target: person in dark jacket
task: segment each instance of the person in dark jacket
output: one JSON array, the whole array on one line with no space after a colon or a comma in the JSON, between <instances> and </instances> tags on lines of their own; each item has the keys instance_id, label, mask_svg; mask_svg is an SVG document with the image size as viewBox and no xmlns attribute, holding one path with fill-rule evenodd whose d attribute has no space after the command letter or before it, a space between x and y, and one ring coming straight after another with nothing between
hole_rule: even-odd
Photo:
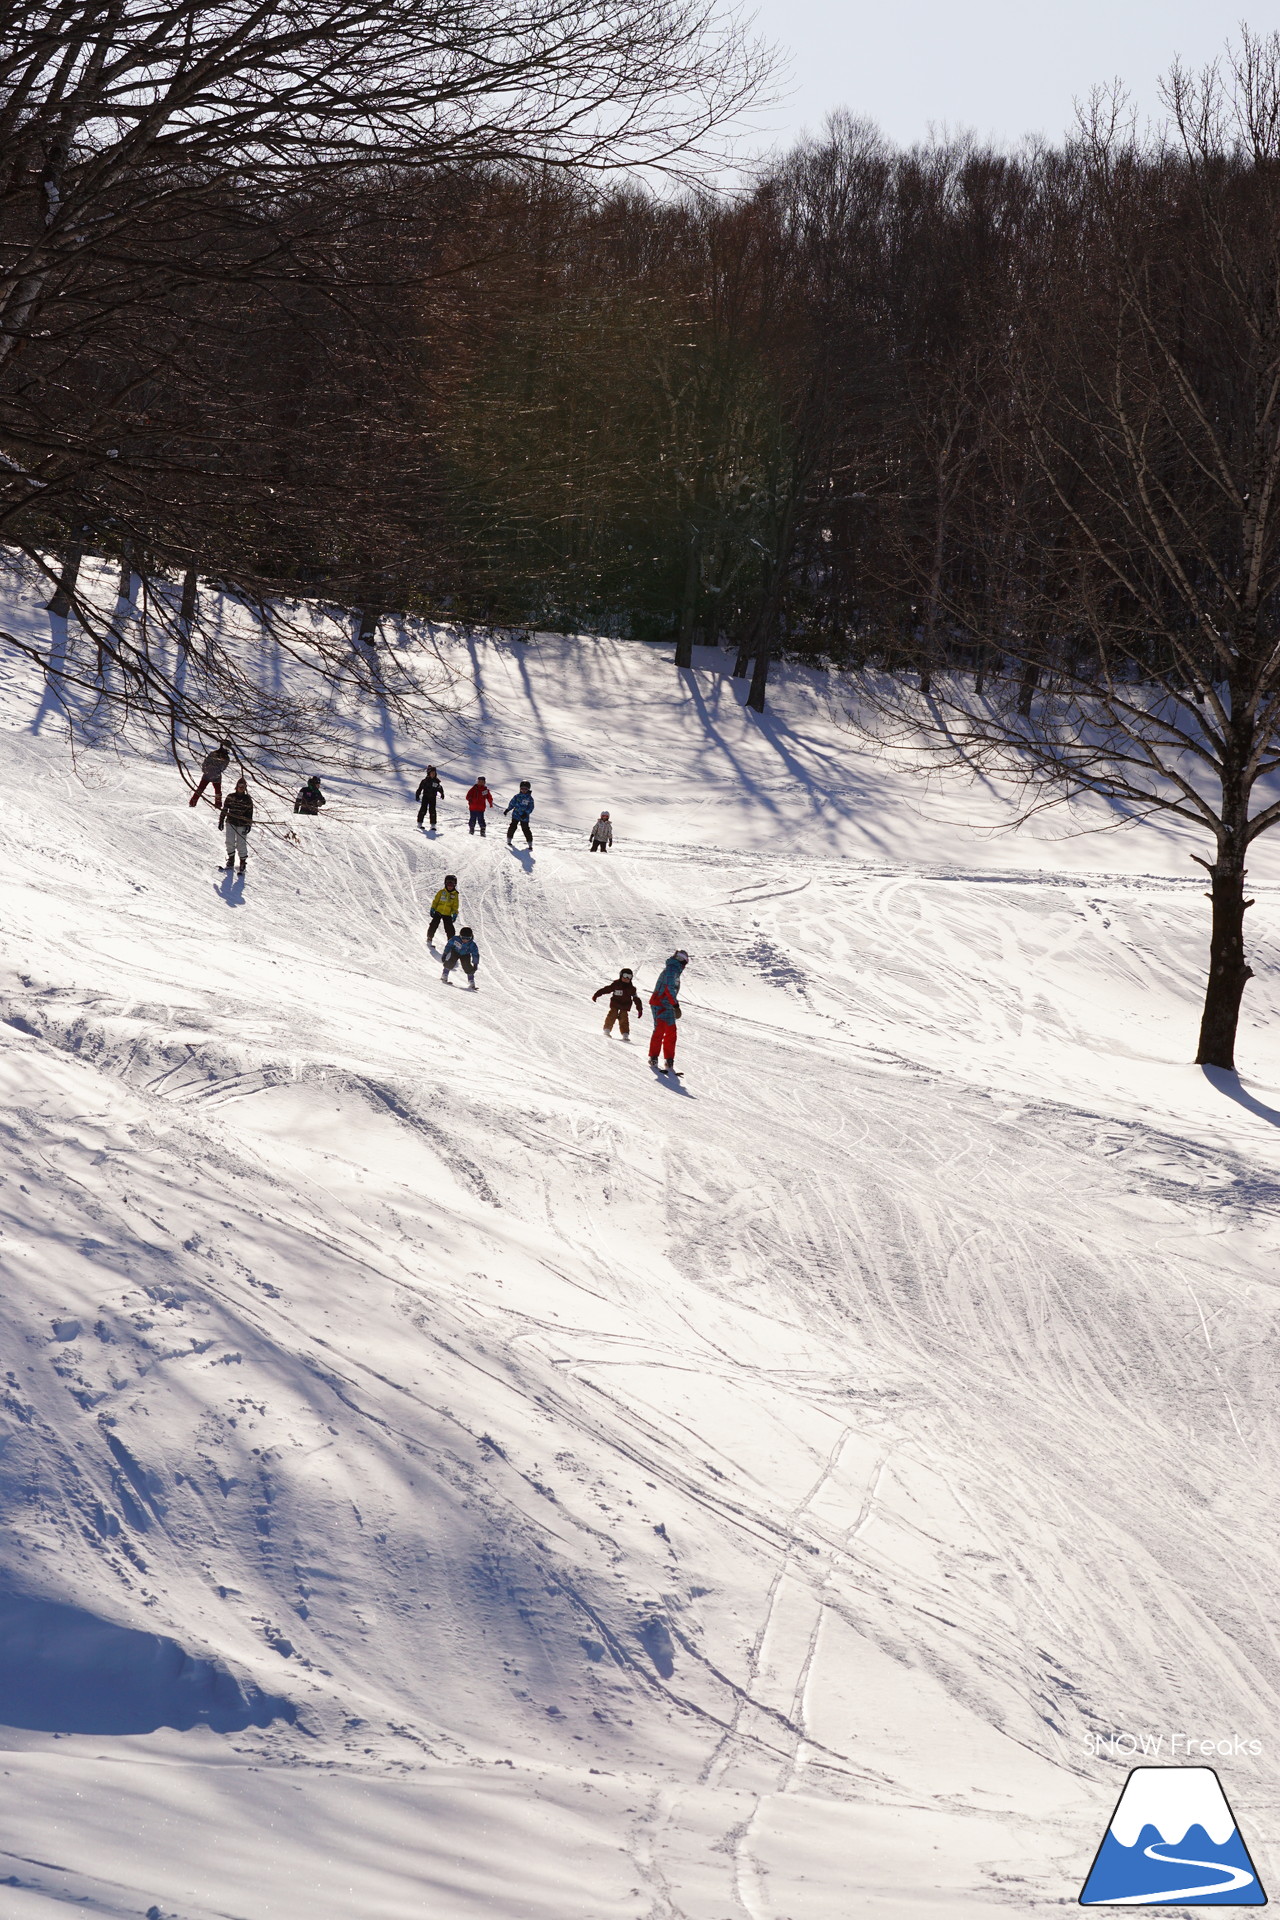
<instances>
[{"instance_id":1,"label":"person in dark jacket","mask_svg":"<svg viewBox=\"0 0 1280 1920\"><path fill-rule=\"evenodd\" d=\"M452 969L460 964L468 979L468 984L472 991L476 989L475 974L481 958L470 927L463 927L447 944L442 957L442 981L447 984Z\"/></svg>"},{"instance_id":2,"label":"person in dark jacket","mask_svg":"<svg viewBox=\"0 0 1280 1920\"><path fill-rule=\"evenodd\" d=\"M221 781L231 758L230 742L222 741L205 756L202 765L202 776L189 801L189 806L195 808L206 786L212 785L215 803L221 810L222 804Z\"/></svg>"},{"instance_id":3,"label":"person in dark jacket","mask_svg":"<svg viewBox=\"0 0 1280 1920\"><path fill-rule=\"evenodd\" d=\"M506 838L508 845L512 844L517 825L521 828L528 846L532 848L533 842L529 820L535 805L530 782L526 780L520 782L518 792L509 802L503 812L511 816Z\"/></svg>"},{"instance_id":4,"label":"person in dark jacket","mask_svg":"<svg viewBox=\"0 0 1280 1920\"><path fill-rule=\"evenodd\" d=\"M604 1031L609 1034L616 1023L623 1038L629 1038L631 1010L642 1015L643 1005L633 983L633 969L623 967L615 980L597 991L592 997L594 1002L606 994L610 996L610 1004L604 1020Z\"/></svg>"},{"instance_id":5,"label":"person in dark jacket","mask_svg":"<svg viewBox=\"0 0 1280 1920\"><path fill-rule=\"evenodd\" d=\"M219 828L225 828L227 856L224 871L231 872L238 855L240 875L245 872L247 853L247 838L253 822L254 804L248 789L246 779L242 776L222 807L219 816Z\"/></svg>"},{"instance_id":6,"label":"person in dark jacket","mask_svg":"<svg viewBox=\"0 0 1280 1920\"><path fill-rule=\"evenodd\" d=\"M469 811L469 833L474 834L478 827L481 837L486 836L486 810L495 804L494 797L483 776L478 776L466 795L466 799Z\"/></svg>"},{"instance_id":7,"label":"person in dark jacket","mask_svg":"<svg viewBox=\"0 0 1280 1920\"><path fill-rule=\"evenodd\" d=\"M437 825L437 802L442 799L444 790L434 766L428 766L424 777L416 790L415 797L420 804L417 819L418 827L422 826L424 815L429 815L431 829L435 829Z\"/></svg>"},{"instance_id":8,"label":"person in dark jacket","mask_svg":"<svg viewBox=\"0 0 1280 1920\"><path fill-rule=\"evenodd\" d=\"M327 803L321 789L319 776L311 776L296 797L293 810L295 814L316 816Z\"/></svg>"},{"instance_id":9,"label":"person in dark jacket","mask_svg":"<svg viewBox=\"0 0 1280 1920\"><path fill-rule=\"evenodd\" d=\"M445 876L443 887L436 893L432 901L432 910L427 939L428 945L433 943L437 929L442 922L451 941L455 936L459 902L457 875L449 874Z\"/></svg>"},{"instance_id":10,"label":"person in dark jacket","mask_svg":"<svg viewBox=\"0 0 1280 1920\"><path fill-rule=\"evenodd\" d=\"M678 949L668 960L656 983L649 1002L654 1022L648 1057L651 1065L662 1071L674 1071L674 1058L676 1042L676 1023L681 1016L678 994L683 971L688 961L688 953ZM665 1054L665 1060L659 1065L659 1054Z\"/></svg>"}]
</instances>

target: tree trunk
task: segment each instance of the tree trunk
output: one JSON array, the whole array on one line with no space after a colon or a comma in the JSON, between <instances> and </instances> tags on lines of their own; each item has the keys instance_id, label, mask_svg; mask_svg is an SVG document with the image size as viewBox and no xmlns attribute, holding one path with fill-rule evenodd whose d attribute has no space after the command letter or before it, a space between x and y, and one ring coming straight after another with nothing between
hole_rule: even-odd
<instances>
[{"instance_id":1,"label":"tree trunk","mask_svg":"<svg viewBox=\"0 0 1280 1920\"><path fill-rule=\"evenodd\" d=\"M764 713L767 683L772 651L772 621L762 636L756 650L755 663L746 704L757 712Z\"/></svg>"},{"instance_id":2,"label":"tree trunk","mask_svg":"<svg viewBox=\"0 0 1280 1920\"><path fill-rule=\"evenodd\" d=\"M118 586L118 599L132 604L134 568L132 543L127 543L122 556L120 576Z\"/></svg>"},{"instance_id":3,"label":"tree trunk","mask_svg":"<svg viewBox=\"0 0 1280 1920\"><path fill-rule=\"evenodd\" d=\"M189 637L196 617L198 580L197 572L194 566L187 569L183 578L180 617L184 637Z\"/></svg>"},{"instance_id":4,"label":"tree trunk","mask_svg":"<svg viewBox=\"0 0 1280 1920\"><path fill-rule=\"evenodd\" d=\"M52 598L47 604L47 610L53 615L65 618L70 612L83 554L82 542L75 538L67 547L59 583Z\"/></svg>"},{"instance_id":5,"label":"tree trunk","mask_svg":"<svg viewBox=\"0 0 1280 1920\"><path fill-rule=\"evenodd\" d=\"M745 678L750 660L756 624L754 619L743 631L739 641L731 678Z\"/></svg>"},{"instance_id":6,"label":"tree trunk","mask_svg":"<svg viewBox=\"0 0 1280 1920\"><path fill-rule=\"evenodd\" d=\"M695 525L690 530L687 561L674 665L679 669L691 669L693 636L696 608L699 565L699 532Z\"/></svg>"},{"instance_id":7,"label":"tree trunk","mask_svg":"<svg viewBox=\"0 0 1280 1920\"><path fill-rule=\"evenodd\" d=\"M367 608L362 611L360 625L357 637L358 643L376 647L377 628L379 615L375 608Z\"/></svg>"},{"instance_id":8,"label":"tree trunk","mask_svg":"<svg viewBox=\"0 0 1280 1920\"><path fill-rule=\"evenodd\" d=\"M1035 659L1029 658L1024 663L1019 690L1018 705L1018 714L1025 718L1031 715L1033 695L1039 682L1040 668Z\"/></svg>"},{"instance_id":9,"label":"tree trunk","mask_svg":"<svg viewBox=\"0 0 1280 1920\"><path fill-rule=\"evenodd\" d=\"M1234 1049L1243 993L1252 972L1244 956L1244 912L1252 902L1244 899L1243 832L1231 836L1210 871L1212 912L1210 961L1196 1063L1234 1071Z\"/></svg>"}]
</instances>

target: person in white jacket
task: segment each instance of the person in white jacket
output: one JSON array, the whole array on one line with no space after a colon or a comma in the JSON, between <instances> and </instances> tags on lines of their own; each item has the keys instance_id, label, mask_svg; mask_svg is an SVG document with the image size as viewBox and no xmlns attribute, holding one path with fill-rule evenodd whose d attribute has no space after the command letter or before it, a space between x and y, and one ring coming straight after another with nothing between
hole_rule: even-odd
<instances>
[{"instance_id":1,"label":"person in white jacket","mask_svg":"<svg viewBox=\"0 0 1280 1920\"><path fill-rule=\"evenodd\" d=\"M590 839L590 851L610 851L613 838L613 830L608 810L601 813L591 830Z\"/></svg>"}]
</instances>

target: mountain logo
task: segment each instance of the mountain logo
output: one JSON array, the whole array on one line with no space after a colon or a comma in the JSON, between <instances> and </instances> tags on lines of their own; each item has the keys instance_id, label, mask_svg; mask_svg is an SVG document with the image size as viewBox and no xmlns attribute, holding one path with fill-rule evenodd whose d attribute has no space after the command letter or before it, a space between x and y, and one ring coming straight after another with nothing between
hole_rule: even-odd
<instances>
[{"instance_id":1,"label":"mountain logo","mask_svg":"<svg viewBox=\"0 0 1280 1920\"><path fill-rule=\"evenodd\" d=\"M1265 1906L1267 1899L1215 1770L1207 1767L1134 1767L1130 1772L1078 1900L1081 1905Z\"/></svg>"}]
</instances>

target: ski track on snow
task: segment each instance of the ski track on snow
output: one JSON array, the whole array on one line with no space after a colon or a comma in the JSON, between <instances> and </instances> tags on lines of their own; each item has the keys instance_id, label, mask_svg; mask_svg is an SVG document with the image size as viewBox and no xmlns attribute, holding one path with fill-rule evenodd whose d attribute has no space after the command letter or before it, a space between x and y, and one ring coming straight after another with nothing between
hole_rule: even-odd
<instances>
[{"instance_id":1,"label":"ski track on snow","mask_svg":"<svg viewBox=\"0 0 1280 1920\"><path fill-rule=\"evenodd\" d=\"M1269 954L1280 889L1262 873L1246 1048L1267 1074L1241 1105L1183 1066L1203 958L1199 886L1145 829L1139 872L1082 869L1073 846L1027 841L1016 873L953 819L922 828L906 789L885 794L797 675L781 678L775 733L762 733L704 670L707 733L673 682L644 706L648 650L549 642L476 651L479 694L450 773L535 779L534 856L467 836L456 782L434 839L388 784L336 782L327 816L255 830L243 889L213 872L219 841L159 761L88 753L74 773L20 673L5 680L0 949L5 1380L0 1409L4 1590L73 1602L107 1621L169 1636L258 1696L291 1702L295 1723L122 1736L18 1730L1 1758L23 1778L27 1818L0 1833L26 1906L263 1919L419 1911L407 1889L436 1886L439 1913L817 1920L817 1915L1036 1912L1074 1896L1118 1775L1084 1746L1094 1730L1167 1727L1266 1733L1279 1705L1274 1487L1280 1060L1263 1023L1278 1008ZM629 1044L604 1038L590 992L629 963L643 989L676 944L689 948L678 1089L649 1078L643 1020ZM266 1894L254 1841L233 1861L209 1837L170 1857L160 1808L216 1780L226 1821L251 1835L253 1782L272 1781L281 1872ZM479 994L444 985L423 943L430 897L448 865L483 948ZM130 1784L133 1866L96 1813L71 1864L30 1866L59 1825L58 1766L92 1809L104 1805L101 1769ZM584 827L605 802L621 820L614 854L587 856ZM449 1809L446 1840L399 1813L419 1790ZM336 1870L308 1881L308 1836L330 1819ZM1275 1758L1265 1753L1232 1798L1265 1805ZM376 1805L385 1853L366 1858L355 1836ZM457 1778L488 1797L475 1831Z\"/></svg>"}]
</instances>

